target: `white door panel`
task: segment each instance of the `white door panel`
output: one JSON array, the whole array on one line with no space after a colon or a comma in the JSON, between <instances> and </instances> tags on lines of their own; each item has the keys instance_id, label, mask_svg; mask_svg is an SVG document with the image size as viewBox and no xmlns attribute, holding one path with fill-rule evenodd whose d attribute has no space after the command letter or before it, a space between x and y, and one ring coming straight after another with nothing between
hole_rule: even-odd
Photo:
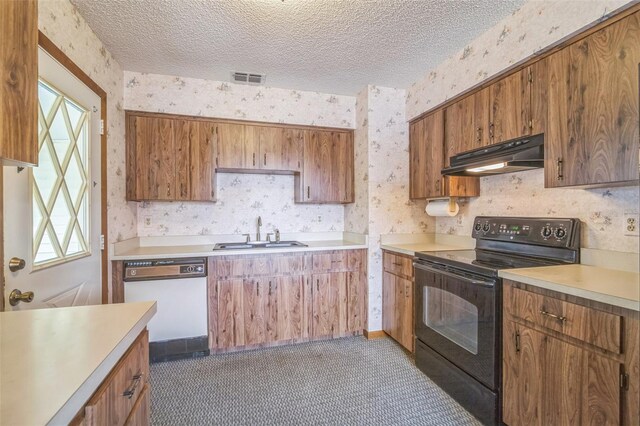
<instances>
[{"instance_id":1,"label":"white door panel","mask_svg":"<svg viewBox=\"0 0 640 426\"><path fill-rule=\"evenodd\" d=\"M20 170L15 167L4 167L4 194L5 310L15 310L97 304L101 301L101 279L100 220L101 216L100 147L100 98L43 50L39 49L39 74L42 83L39 87L40 112L39 123L40 160L38 168ZM11 306L8 301L12 289L34 292L34 301ZM9 260L14 257L25 260L25 268L14 272L9 270Z\"/></svg>"}]
</instances>

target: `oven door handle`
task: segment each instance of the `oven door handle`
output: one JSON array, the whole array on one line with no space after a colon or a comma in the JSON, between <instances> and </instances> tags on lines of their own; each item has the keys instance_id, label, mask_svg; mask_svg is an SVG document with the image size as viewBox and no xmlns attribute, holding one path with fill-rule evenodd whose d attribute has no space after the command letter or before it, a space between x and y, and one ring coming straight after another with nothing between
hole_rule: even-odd
<instances>
[{"instance_id":1,"label":"oven door handle","mask_svg":"<svg viewBox=\"0 0 640 426\"><path fill-rule=\"evenodd\" d=\"M447 271L442 269L431 267L418 263L414 262L413 264L415 268L434 273L445 275L445 276L469 282L474 285L478 285L483 287L492 288L494 287L497 280L490 280L492 281L485 280L480 280L472 278L462 275Z\"/></svg>"}]
</instances>

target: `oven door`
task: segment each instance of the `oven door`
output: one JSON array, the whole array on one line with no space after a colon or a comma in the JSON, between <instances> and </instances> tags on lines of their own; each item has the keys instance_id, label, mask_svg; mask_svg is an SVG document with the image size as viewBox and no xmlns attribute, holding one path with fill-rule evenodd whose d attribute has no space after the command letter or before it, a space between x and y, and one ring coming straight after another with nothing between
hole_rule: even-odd
<instances>
[{"instance_id":1,"label":"oven door","mask_svg":"<svg viewBox=\"0 0 640 426\"><path fill-rule=\"evenodd\" d=\"M416 305L415 319L416 329L416 338L420 340L449 361L491 389L498 389L497 359L499 323L496 306L498 302L499 279L477 275L453 268L419 261L415 263Z\"/></svg>"}]
</instances>

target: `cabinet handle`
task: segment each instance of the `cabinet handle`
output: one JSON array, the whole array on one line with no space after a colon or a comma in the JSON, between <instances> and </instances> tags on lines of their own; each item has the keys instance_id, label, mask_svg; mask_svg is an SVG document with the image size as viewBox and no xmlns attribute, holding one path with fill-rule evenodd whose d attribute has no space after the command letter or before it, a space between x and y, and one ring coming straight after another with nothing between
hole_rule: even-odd
<instances>
[{"instance_id":1,"label":"cabinet handle","mask_svg":"<svg viewBox=\"0 0 640 426\"><path fill-rule=\"evenodd\" d=\"M132 385L127 389L123 392L122 396L126 397L127 399L131 399L135 393L138 386L143 376L144 376L142 372L138 372L137 374L132 377Z\"/></svg>"},{"instance_id":2,"label":"cabinet handle","mask_svg":"<svg viewBox=\"0 0 640 426\"><path fill-rule=\"evenodd\" d=\"M167 183L167 196L169 197L171 196L170 183Z\"/></svg>"},{"instance_id":3,"label":"cabinet handle","mask_svg":"<svg viewBox=\"0 0 640 426\"><path fill-rule=\"evenodd\" d=\"M319 290L319 279L317 279L317 286L316 287L318 292Z\"/></svg>"},{"instance_id":4,"label":"cabinet handle","mask_svg":"<svg viewBox=\"0 0 640 426\"><path fill-rule=\"evenodd\" d=\"M260 287L259 283L256 284L257 290L257 296L261 295L260 294Z\"/></svg>"},{"instance_id":5,"label":"cabinet handle","mask_svg":"<svg viewBox=\"0 0 640 426\"><path fill-rule=\"evenodd\" d=\"M307 199L310 199L310 186L307 186Z\"/></svg>"},{"instance_id":6,"label":"cabinet handle","mask_svg":"<svg viewBox=\"0 0 640 426\"><path fill-rule=\"evenodd\" d=\"M516 353L519 353L521 349L520 346L520 335L518 331L516 331L515 336L515 347Z\"/></svg>"},{"instance_id":7,"label":"cabinet handle","mask_svg":"<svg viewBox=\"0 0 640 426\"><path fill-rule=\"evenodd\" d=\"M254 152L252 156L253 166L257 165L256 164L256 156Z\"/></svg>"},{"instance_id":8,"label":"cabinet handle","mask_svg":"<svg viewBox=\"0 0 640 426\"><path fill-rule=\"evenodd\" d=\"M411 285L407 284L405 286L405 294L406 298L410 298L411 293L409 292L411 291L410 286Z\"/></svg>"},{"instance_id":9,"label":"cabinet handle","mask_svg":"<svg viewBox=\"0 0 640 426\"><path fill-rule=\"evenodd\" d=\"M494 138L494 123L490 123L489 128L489 136L492 141Z\"/></svg>"},{"instance_id":10,"label":"cabinet handle","mask_svg":"<svg viewBox=\"0 0 640 426\"><path fill-rule=\"evenodd\" d=\"M272 283L273 282L269 281L269 296L271 296L272 292Z\"/></svg>"},{"instance_id":11,"label":"cabinet handle","mask_svg":"<svg viewBox=\"0 0 640 426\"><path fill-rule=\"evenodd\" d=\"M264 157L264 164L266 167L267 163L267 155L265 152Z\"/></svg>"},{"instance_id":12,"label":"cabinet handle","mask_svg":"<svg viewBox=\"0 0 640 426\"><path fill-rule=\"evenodd\" d=\"M557 161L557 180L563 180L563 160L562 158L558 158Z\"/></svg>"},{"instance_id":13,"label":"cabinet handle","mask_svg":"<svg viewBox=\"0 0 640 426\"><path fill-rule=\"evenodd\" d=\"M557 320L562 323L566 322L567 318L565 316L561 316L554 314L548 312L543 309L539 311L541 315L550 317Z\"/></svg>"},{"instance_id":14,"label":"cabinet handle","mask_svg":"<svg viewBox=\"0 0 640 426\"><path fill-rule=\"evenodd\" d=\"M434 188L437 193L439 191L440 183L440 179L437 179L435 182Z\"/></svg>"},{"instance_id":15,"label":"cabinet handle","mask_svg":"<svg viewBox=\"0 0 640 426\"><path fill-rule=\"evenodd\" d=\"M402 266L402 263L396 262L391 263L396 266Z\"/></svg>"},{"instance_id":16,"label":"cabinet handle","mask_svg":"<svg viewBox=\"0 0 640 426\"><path fill-rule=\"evenodd\" d=\"M477 130L477 143L479 144L481 143L482 135L482 127L478 127Z\"/></svg>"}]
</instances>

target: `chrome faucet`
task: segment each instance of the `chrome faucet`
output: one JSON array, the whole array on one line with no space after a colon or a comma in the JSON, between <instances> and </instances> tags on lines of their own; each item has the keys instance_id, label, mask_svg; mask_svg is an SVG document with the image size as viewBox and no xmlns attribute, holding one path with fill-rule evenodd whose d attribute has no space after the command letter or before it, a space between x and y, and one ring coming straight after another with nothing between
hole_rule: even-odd
<instances>
[{"instance_id":1,"label":"chrome faucet","mask_svg":"<svg viewBox=\"0 0 640 426\"><path fill-rule=\"evenodd\" d=\"M256 241L261 241L261 234L260 229L261 231L262 221L261 216L258 216L257 223L257 228Z\"/></svg>"},{"instance_id":2,"label":"chrome faucet","mask_svg":"<svg viewBox=\"0 0 640 426\"><path fill-rule=\"evenodd\" d=\"M280 233L279 229L275 229L275 234L276 242L280 242Z\"/></svg>"}]
</instances>

